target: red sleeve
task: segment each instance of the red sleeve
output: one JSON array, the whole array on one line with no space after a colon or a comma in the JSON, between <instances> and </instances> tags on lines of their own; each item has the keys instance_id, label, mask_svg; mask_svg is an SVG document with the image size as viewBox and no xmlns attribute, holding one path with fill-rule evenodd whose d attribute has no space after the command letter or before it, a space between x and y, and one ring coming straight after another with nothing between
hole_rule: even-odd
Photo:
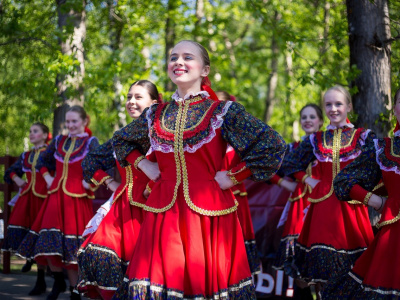
<instances>
[{"instance_id":1,"label":"red sleeve","mask_svg":"<svg viewBox=\"0 0 400 300\"><path fill-rule=\"evenodd\" d=\"M230 170L227 175L231 177L232 181L236 184L240 183L252 175L252 172L246 166L245 162L241 162L235 167Z\"/></svg>"},{"instance_id":2,"label":"red sleeve","mask_svg":"<svg viewBox=\"0 0 400 300\"><path fill-rule=\"evenodd\" d=\"M126 160L127 161L132 165L134 165L136 160L140 157L143 156L140 152L140 151L136 149L134 150L127 155Z\"/></svg>"},{"instance_id":3,"label":"red sleeve","mask_svg":"<svg viewBox=\"0 0 400 300\"><path fill-rule=\"evenodd\" d=\"M102 184L107 179L112 177L104 171L102 170L97 170L94 174L90 181L92 181L94 185L98 186Z\"/></svg>"},{"instance_id":4,"label":"red sleeve","mask_svg":"<svg viewBox=\"0 0 400 300\"><path fill-rule=\"evenodd\" d=\"M357 184L353 186L350 191L350 195L351 199L357 200L358 201L364 203L364 201L368 193L368 191L361 187L361 186Z\"/></svg>"},{"instance_id":5,"label":"red sleeve","mask_svg":"<svg viewBox=\"0 0 400 300\"><path fill-rule=\"evenodd\" d=\"M269 179L270 182L274 184L278 184L281 178L280 176L275 174L272 178Z\"/></svg>"},{"instance_id":6,"label":"red sleeve","mask_svg":"<svg viewBox=\"0 0 400 300\"><path fill-rule=\"evenodd\" d=\"M10 173L10 178L13 179L16 175L17 177L17 173L13 172Z\"/></svg>"},{"instance_id":7,"label":"red sleeve","mask_svg":"<svg viewBox=\"0 0 400 300\"><path fill-rule=\"evenodd\" d=\"M308 175L305 171L300 171L293 174L293 176L299 181L304 183L305 178L309 176Z\"/></svg>"},{"instance_id":8,"label":"red sleeve","mask_svg":"<svg viewBox=\"0 0 400 300\"><path fill-rule=\"evenodd\" d=\"M152 152L147 156L146 157L149 161L153 162L157 162L156 156L154 151Z\"/></svg>"},{"instance_id":9,"label":"red sleeve","mask_svg":"<svg viewBox=\"0 0 400 300\"><path fill-rule=\"evenodd\" d=\"M39 172L41 173L44 178L45 176L50 174L47 168L48 167L42 167Z\"/></svg>"}]
</instances>

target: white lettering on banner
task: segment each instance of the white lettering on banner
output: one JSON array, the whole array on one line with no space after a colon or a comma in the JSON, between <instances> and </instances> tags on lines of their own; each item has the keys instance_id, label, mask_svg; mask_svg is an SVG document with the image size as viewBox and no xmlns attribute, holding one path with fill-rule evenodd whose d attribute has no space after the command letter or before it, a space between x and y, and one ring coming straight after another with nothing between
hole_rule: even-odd
<instances>
[{"instance_id":1,"label":"white lettering on banner","mask_svg":"<svg viewBox=\"0 0 400 300\"><path fill-rule=\"evenodd\" d=\"M266 293L264 294L269 294L273 291L274 285L274 279L270 274L264 273L259 273L257 277L258 277L258 279L256 289L257 292ZM268 286L266 286L265 287L264 282L268 282Z\"/></svg>"},{"instance_id":2,"label":"white lettering on banner","mask_svg":"<svg viewBox=\"0 0 400 300\"><path fill-rule=\"evenodd\" d=\"M281 296L282 294L283 282L284 272L281 270L277 270L276 275L276 282L275 295L277 295Z\"/></svg>"},{"instance_id":3,"label":"white lettering on banner","mask_svg":"<svg viewBox=\"0 0 400 300\"><path fill-rule=\"evenodd\" d=\"M293 287L294 283L294 279L292 277L288 277L288 287L286 291L286 297L293 297L294 295L294 291Z\"/></svg>"}]
</instances>

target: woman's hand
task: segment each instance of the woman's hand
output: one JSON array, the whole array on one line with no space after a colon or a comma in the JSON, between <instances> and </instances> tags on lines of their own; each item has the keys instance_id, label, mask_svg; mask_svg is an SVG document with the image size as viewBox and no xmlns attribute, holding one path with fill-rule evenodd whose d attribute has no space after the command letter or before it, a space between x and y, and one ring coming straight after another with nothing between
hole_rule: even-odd
<instances>
[{"instance_id":1,"label":"woman's hand","mask_svg":"<svg viewBox=\"0 0 400 300\"><path fill-rule=\"evenodd\" d=\"M144 198L148 199L147 198L149 197L150 193L146 188L143 193Z\"/></svg>"},{"instance_id":2,"label":"woman's hand","mask_svg":"<svg viewBox=\"0 0 400 300\"><path fill-rule=\"evenodd\" d=\"M54 176L53 178L52 176L48 174L44 176L44 178L47 184L47 185L48 190L51 186L54 180Z\"/></svg>"},{"instance_id":3,"label":"woman's hand","mask_svg":"<svg viewBox=\"0 0 400 300\"><path fill-rule=\"evenodd\" d=\"M90 189L90 184L88 183L84 180L82 180L82 184L85 189L88 190Z\"/></svg>"},{"instance_id":4,"label":"woman's hand","mask_svg":"<svg viewBox=\"0 0 400 300\"><path fill-rule=\"evenodd\" d=\"M228 175L227 176L228 171L218 171L216 174L215 178L214 178L215 180L219 185L222 190L226 190L229 189L234 186L234 184L233 182Z\"/></svg>"},{"instance_id":5,"label":"woman's hand","mask_svg":"<svg viewBox=\"0 0 400 300\"><path fill-rule=\"evenodd\" d=\"M312 178L313 177L308 177L305 179L305 183L309 185L312 189L314 189L316 185L320 182L320 180Z\"/></svg>"},{"instance_id":6,"label":"woman's hand","mask_svg":"<svg viewBox=\"0 0 400 300\"><path fill-rule=\"evenodd\" d=\"M288 191L293 192L294 192L298 183L296 182L291 181L284 179L283 179L280 184L280 186Z\"/></svg>"},{"instance_id":7,"label":"woman's hand","mask_svg":"<svg viewBox=\"0 0 400 300\"><path fill-rule=\"evenodd\" d=\"M15 176L13 179L13 180L17 185L20 188L24 188L27 183L26 181L22 179L18 176Z\"/></svg>"},{"instance_id":8,"label":"woman's hand","mask_svg":"<svg viewBox=\"0 0 400 300\"><path fill-rule=\"evenodd\" d=\"M385 204L387 199L386 197L382 197L374 194L373 193L368 202L368 205L373 207L378 213L381 213Z\"/></svg>"},{"instance_id":9,"label":"woman's hand","mask_svg":"<svg viewBox=\"0 0 400 300\"><path fill-rule=\"evenodd\" d=\"M142 159L138 164L138 168L144 172L149 179L155 182L159 180L161 176L160 173L159 167L157 162L152 162L146 159Z\"/></svg>"}]
</instances>

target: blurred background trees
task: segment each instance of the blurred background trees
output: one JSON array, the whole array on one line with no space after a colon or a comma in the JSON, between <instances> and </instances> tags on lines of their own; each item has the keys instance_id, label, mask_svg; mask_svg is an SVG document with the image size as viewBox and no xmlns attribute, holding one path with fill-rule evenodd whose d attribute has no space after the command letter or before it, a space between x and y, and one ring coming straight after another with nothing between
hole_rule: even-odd
<instances>
[{"instance_id":1,"label":"blurred background trees","mask_svg":"<svg viewBox=\"0 0 400 300\"><path fill-rule=\"evenodd\" d=\"M154 82L167 100L175 89L166 75L165 61L171 47L181 39L193 39L201 43L209 50L211 58L211 79L214 90L225 90L236 96L249 112L271 125L290 142L302 135L298 122L300 108L308 102L320 103L324 91L335 84L347 86L352 91L355 111L350 118L358 125L375 129L381 136L387 135L391 127L391 96L399 86L400 3L396 1L370 0L186 0L56 0L50 1L28 0L0 0L0 154L18 155L28 146L27 139L29 127L33 121L42 121L51 126L54 134L63 130L63 118L67 105L82 104L91 116L91 130L103 142L110 138L113 132L130 121L125 114L126 93L131 83L139 79L149 79Z\"/></svg>"}]
</instances>

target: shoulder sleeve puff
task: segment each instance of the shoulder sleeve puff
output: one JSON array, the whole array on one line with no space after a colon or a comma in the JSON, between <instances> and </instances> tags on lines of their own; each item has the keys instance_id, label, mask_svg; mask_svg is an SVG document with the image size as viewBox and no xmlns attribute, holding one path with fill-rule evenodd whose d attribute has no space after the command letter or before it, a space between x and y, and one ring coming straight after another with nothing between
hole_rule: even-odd
<instances>
[{"instance_id":1,"label":"shoulder sleeve puff","mask_svg":"<svg viewBox=\"0 0 400 300\"><path fill-rule=\"evenodd\" d=\"M16 175L20 177L22 177L24 173L22 169L24 157L25 157L25 153L24 153L20 155L17 161L6 170L4 176L4 181L9 184L11 184L13 183L12 178Z\"/></svg>"},{"instance_id":2,"label":"shoulder sleeve puff","mask_svg":"<svg viewBox=\"0 0 400 300\"><path fill-rule=\"evenodd\" d=\"M100 145L98 140L97 137L92 137L90 141L89 148L89 152L92 151L93 151Z\"/></svg>"},{"instance_id":3,"label":"shoulder sleeve puff","mask_svg":"<svg viewBox=\"0 0 400 300\"><path fill-rule=\"evenodd\" d=\"M297 179L302 180L306 174L306 170L309 164L316 159L313 151L313 147L310 140L310 137L306 137L300 144L297 148L287 154L282 165L282 169L283 173L288 176L293 175Z\"/></svg>"},{"instance_id":4,"label":"shoulder sleeve puff","mask_svg":"<svg viewBox=\"0 0 400 300\"><path fill-rule=\"evenodd\" d=\"M89 151L89 152L86 156L82 162L82 166L84 178L86 182L90 183L94 183L96 185L100 185L105 180L110 177L105 171L109 170L115 166L115 159L113 153L112 142L110 140L105 143Z\"/></svg>"},{"instance_id":5,"label":"shoulder sleeve puff","mask_svg":"<svg viewBox=\"0 0 400 300\"><path fill-rule=\"evenodd\" d=\"M153 120L155 111L158 105L154 103L150 108L146 108L138 119L133 121L129 124L121 129L115 132L112 141L113 147L116 154L118 160L122 167L125 167L129 165L129 163L126 158L134 150L138 150L141 154L145 155L150 147L149 133L149 129L148 124L147 115L149 115L150 119Z\"/></svg>"},{"instance_id":6,"label":"shoulder sleeve puff","mask_svg":"<svg viewBox=\"0 0 400 300\"><path fill-rule=\"evenodd\" d=\"M241 104L233 102L229 108L225 116L221 130L223 138L232 146L244 162L231 170L239 182L249 176L256 181L264 181L270 178L276 173L280 166L286 149L286 145L282 137L273 129L261 121L245 111L244 107Z\"/></svg>"},{"instance_id":7,"label":"shoulder sleeve puff","mask_svg":"<svg viewBox=\"0 0 400 300\"><path fill-rule=\"evenodd\" d=\"M56 167L56 161L54 156L55 150L56 152L57 143L62 136L59 135L55 138L54 138L46 149L40 153L37 163L35 167L40 173L44 176L49 172L55 171Z\"/></svg>"},{"instance_id":8,"label":"shoulder sleeve puff","mask_svg":"<svg viewBox=\"0 0 400 300\"><path fill-rule=\"evenodd\" d=\"M361 154L352 162L343 169L339 173L335 178L333 183L335 192L339 200L348 201L357 200L363 203L368 192L373 190L373 189L378 183L382 176L380 168L376 161L376 153L373 139L367 138L366 143Z\"/></svg>"}]
</instances>

